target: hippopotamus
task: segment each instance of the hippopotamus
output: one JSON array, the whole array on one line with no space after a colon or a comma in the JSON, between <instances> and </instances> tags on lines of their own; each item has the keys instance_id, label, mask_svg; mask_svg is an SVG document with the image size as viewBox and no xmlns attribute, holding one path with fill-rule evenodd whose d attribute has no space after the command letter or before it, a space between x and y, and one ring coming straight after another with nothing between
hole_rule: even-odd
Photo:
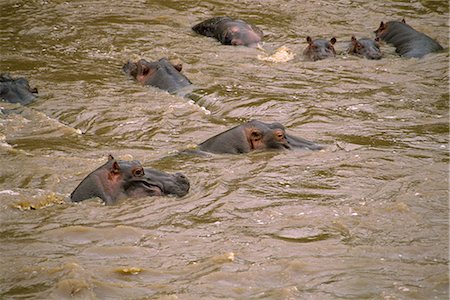
<instances>
[{"instance_id":1,"label":"hippopotamus","mask_svg":"<svg viewBox=\"0 0 450 300\"><path fill-rule=\"evenodd\" d=\"M307 41L308 45L306 49L305 49L303 53L304 57L308 60L315 61L324 59L330 57L336 57L336 52L333 45L337 42L335 36L328 41L324 39L318 39L314 40L309 36L307 36Z\"/></svg>"},{"instance_id":2,"label":"hippopotamus","mask_svg":"<svg viewBox=\"0 0 450 300\"><path fill-rule=\"evenodd\" d=\"M27 79L21 78L14 79L8 74L0 74L0 98L1 98L11 103L19 103L23 105L26 105L32 102L37 96L38 92L36 88L31 88Z\"/></svg>"},{"instance_id":3,"label":"hippopotamus","mask_svg":"<svg viewBox=\"0 0 450 300\"><path fill-rule=\"evenodd\" d=\"M234 20L226 16L224 17L215 17L204 21L193 26L192 30L199 34L215 38L225 45L240 45L254 47L260 42L263 36L262 30L255 26L247 23L241 20Z\"/></svg>"},{"instance_id":4,"label":"hippopotamus","mask_svg":"<svg viewBox=\"0 0 450 300\"><path fill-rule=\"evenodd\" d=\"M149 62L144 59L141 59L136 62L127 62L123 67L123 71L135 79L142 84L149 85L168 91L170 93L174 93L183 88L192 84L190 80L186 76L181 73L182 68L181 64L173 65L165 58L161 58L159 61Z\"/></svg>"},{"instance_id":5,"label":"hippopotamus","mask_svg":"<svg viewBox=\"0 0 450 300\"><path fill-rule=\"evenodd\" d=\"M323 147L312 142L301 138L286 134L284 126L279 123L266 123L256 120L252 120L248 122L237 126L210 138L198 145L198 150L206 152L217 153L232 153L230 154L247 153L255 150L288 149L298 149L319 150Z\"/></svg>"},{"instance_id":6,"label":"hippopotamus","mask_svg":"<svg viewBox=\"0 0 450 300\"><path fill-rule=\"evenodd\" d=\"M444 49L439 43L423 33L417 31L405 22L405 18L401 22L397 21L381 22L379 28L374 31L377 37L386 42L393 45L396 49L396 52L401 56L412 58L410 57L420 58L429 53L436 52Z\"/></svg>"},{"instance_id":7,"label":"hippopotamus","mask_svg":"<svg viewBox=\"0 0 450 300\"><path fill-rule=\"evenodd\" d=\"M71 194L70 197L71 201L78 202L95 197L99 197L108 205L114 204L120 199L128 197L135 198L150 196L173 195L181 197L188 193L190 186L188 179L183 174L179 173L171 174L148 168L143 168L139 161L135 160L131 161L117 160L110 155L107 162L86 176Z\"/></svg>"},{"instance_id":8,"label":"hippopotamus","mask_svg":"<svg viewBox=\"0 0 450 300\"><path fill-rule=\"evenodd\" d=\"M373 60L381 59L382 55L379 45L379 38L372 39L366 38L356 39L355 36L352 36L350 45L347 51L348 54L355 55L363 57L370 59L375 59Z\"/></svg>"}]
</instances>

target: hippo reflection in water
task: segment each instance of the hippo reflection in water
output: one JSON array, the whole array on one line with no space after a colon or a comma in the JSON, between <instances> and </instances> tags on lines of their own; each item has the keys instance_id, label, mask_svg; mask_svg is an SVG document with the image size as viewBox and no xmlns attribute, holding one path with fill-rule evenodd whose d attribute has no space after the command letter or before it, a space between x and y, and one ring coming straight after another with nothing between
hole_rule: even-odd
<instances>
[{"instance_id":1,"label":"hippo reflection in water","mask_svg":"<svg viewBox=\"0 0 450 300\"><path fill-rule=\"evenodd\" d=\"M232 128L224 132L212 137L198 145L198 150L213 153L232 153L230 154L247 153L256 150L287 149L296 149L319 150L324 148L312 142L301 138L286 134L284 126L279 123L265 123L257 120L253 120Z\"/></svg>"},{"instance_id":2,"label":"hippo reflection in water","mask_svg":"<svg viewBox=\"0 0 450 300\"><path fill-rule=\"evenodd\" d=\"M181 197L188 193L190 186L188 179L183 174L179 173L171 174L148 168L143 168L138 160L130 161L116 160L110 155L107 162L84 178L82 181L72 193L70 197L72 202L78 202L95 197L99 197L108 205L116 203L119 199L128 197L137 198L150 196L173 195Z\"/></svg>"},{"instance_id":3,"label":"hippo reflection in water","mask_svg":"<svg viewBox=\"0 0 450 300\"><path fill-rule=\"evenodd\" d=\"M127 62L123 67L124 72L142 84L156 87L169 92L170 93L174 93L183 88L192 84L188 78L181 73L182 66L181 64L173 65L165 58L161 58L159 61L149 62L144 59L141 59L136 62Z\"/></svg>"},{"instance_id":4,"label":"hippo reflection in water","mask_svg":"<svg viewBox=\"0 0 450 300\"><path fill-rule=\"evenodd\" d=\"M396 49L396 51L400 56L420 58L429 53L435 52L443 50L442 46L437 42L423 33L417 31L407 24L404 19L401 22L397 21L390 21L386 23L382 22L377 30L374 31L377 37L384 41L393 45Z\"/></svg>"},{"instance_id":5,"label":"hippo reflection in water","mask_svg":"<svg viewBox=\"0 0 450 300\"><path fill-rule=\"evenodd\" d=\"M192 30L199 34L215 38L225 45L242 45L251 47L255 47L261 40L263 36L262 30L255 26L247 23L241 20L234 20L229 17L214 17L193 26Z\"/></svg>"},{"instance_id":6,"label":"hippo reflection in water","mask_svg":"<svg viewBox=\"0 0 450 300\"><path fill-rule=\"evenodd\" d=\"M11 103L19 103L23 105L26 105L30 103L37 97L36 95L38 92L36 88L31 88L27 79L21 78L13 79L10 75L6 74L0 74L0 98L5 100Z\"/></svg>"}]
</instances>

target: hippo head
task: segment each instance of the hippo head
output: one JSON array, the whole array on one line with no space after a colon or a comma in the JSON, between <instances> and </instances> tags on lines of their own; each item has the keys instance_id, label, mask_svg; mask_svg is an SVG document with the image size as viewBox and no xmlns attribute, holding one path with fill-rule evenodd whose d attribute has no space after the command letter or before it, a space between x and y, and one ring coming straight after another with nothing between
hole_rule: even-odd
<instances>
[{"instance_id":1,"label":"hippo head","mask_svg":"<svg viewBox=\"0 0 450 300\"><path fill-rule=\"evenodd\" d=\"M249 144L251 150L278 149L290 149L289 145L286 138L284 126L278 123L267 124L256 120L252 120L245 124L244 125L244 131Z\"/></svg>"},{"instance_id":2,"label":"hippo head","mask_svg":"<svg viewBox=\"0 0 450 300\"><path fill-rule=\"evenodd\" d=\"M242 45L251 47L255 47L261 40L262 35L259 31L255 31L250 25L242 21L236 20L238 21L228 22L226 28L224 28L220 34L221 35L219 38L223 44L230 45Z\"/></svg>"},{"instance_id":3,"label":"hippo head","mask_svg":"<svg viewBox=\"0 0 450 300\"><path fill-rule=\"evenodd\" d=\"M247 153L256 150L287 149L298 149L321 150L321 146L301 138L286 134L284 126L279 123L266 123L256 120L252 120L248 122L234 127L214 136L199 144L197 148L201 151L215 153L230 153L234 154L243 153Z\"/></svg>"},{"instance_id":4,"label":"hippo head","mask_svg":"<svg viewBox=\"0 0 450 300\"><path fill-rule=\"evenodd\" d=\"M191 82L180 72L182 68L182 64L171 64L165 57L155 62L149 62L144 59L141 59L136 62L127 62L123 67L124 72L135 79L142 84L154 86L172 93L182 88L191 84Z\"/></svg>"},{"instance_id":5,"label":"hippo head","mask_svg":"<svg viewBox=\"0 0 450 300\"><path fill-rule=\"evenodd\" d=\"M139 162L139 168L137 170L136 161L118 161L120 169L123 170L123 174L127 174L127 178L124 178L124 183L123 187L126 195L130 197L136 198L150 196L156 196L173 195L181 197L187 194L190 188L190 184L186 176L181 173L172 174L149 168L141 168Z\"/></svg>"},{"instance_id":6,"label":"hippo head","mask_svg":"<svg viewBox=\"0 0 450 300\"><path fill-rule=\"evenodd\" d=\"M336 53L333 45L336 43L336 38L332 37L329 41L322 39L318 39L314 40L308 35L307 40L308 45L303 54L309 60L315 61L323 59L330 57L335 57Z\"/></svg>"},{"instance_id":7,"label":"hippo head","mask_svg":"<svg viewBox=\"0 0 450 300\"><path fill-rule=\"evenodd\" d=\"M151 169L144 169L138 160L131 161L117 160L110 155L108 161L103 165L88 175L83 180L71 194L71 201L78 202L95 197L100 197L107 205L116 203L118 199L126 197L139 197L169 195L183 196L187 194L190 187L188 179L182 173L171 174Z\"/></svg>"},{"instance_id":8,"label":"hippo head","mask_svg":"<svg viewBox=\"0 0 450 300\"><path fill-rule=\"evenodd\" d=\"M279 149L282 148L293 150L296 149L321 150L323 147L315 143L299 137L288 134L285 132L285 128L282 124L278 123L264 123L273 130L273 134L277 137L276 140L280 142L277 143L278 147L271 147Z\"/></svg>"},{"instance_id":9,"label":"hippo head","mask_svg":"<svg viewBox=\"0 0 450 300\"><path fill-rule=\"evenodd\" d=\"M149 62L144 59L140 59L139 61L135 62L127 62L123 68L124 72L131 76L139 82L143 84L147 84L155 75L158 70L159 66L159 62Z\"/></svg>"},{"instance_id":10,"label":"hippo head","mask_svg":"<svg viewBox=\"0 0 450 300\"><path fill-rule=\"evenodd\" d=\"M130 183L126 188L127 194L131 197L142 197L156 195L173 195L179 197L185 196L188 192L190 188L190 183L186 176L181 173L172 174L149 168L145 168L145 174L143 180L130 182Z\"/></svg>"},{"instance_id":11,"label":"hippo head","mask_svg":"<svg viewBox=\"0 0 450 300\"><path fill-rule=\"evenodd\" d=\"M115 159L110 155L107 162L86 176L71 194L71 201L78 202L94 197L98 197L108 204L113 204L120 198L126 196L125 188L133 182L140 182L144 180L144 169L138 161L119 161Z\"/></svg>"},{"instance_id":12,"label":"hippo head","mask_svg":"<svg viewBox=\"0 0 450 300\"><path fill-rule=\"evenodd\" d=\"M192 28L197 33L210 37L214 37L220 41L223 45L240 45L254 47L260 42L263 36L262 30L255 26L247 23L241 20L234 20L227 16L223 17L214 17L194 25Z\"/></svg>"},{"instance_id":13,"label":"hippo head","mask_svg":"<svg viewBox=\"0 0 450 300\"><path fill-rule=\"evenodd\" d=\"M382 55L382 54L379 47L379 38L375 38L374 40L366 38L364 38L357 40L354 35L353 37L352 35L350 47L347 51L349 54L356 55L370 59L381 59Z\"/></svg>"}]
</instances>

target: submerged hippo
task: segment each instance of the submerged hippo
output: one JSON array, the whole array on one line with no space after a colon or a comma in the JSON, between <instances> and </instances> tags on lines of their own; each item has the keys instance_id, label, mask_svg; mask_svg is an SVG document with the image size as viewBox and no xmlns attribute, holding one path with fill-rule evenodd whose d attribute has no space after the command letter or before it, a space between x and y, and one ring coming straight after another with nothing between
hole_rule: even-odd
<instances>
[{"instance_id":1,"label":"submerged hippo","mask_svg":"<svg viewBox=\"0 0 450 300\"><path fill-rule=\"evenodd\" d=\"M173 195L181 197L188 193L190 186L188 179L183 174L179 173L171 174L148 168L143 168L138 160L130 161L116 160L110 155L107 162L103 165L95 170L82 180L82 181L70 195L71 201L78 202L95 197L99 197L108 205L114 204L117 200L127 197L140 198L138 197L169 195Z\"/></svg>"},{"instance_id":2,"label":"submerged hippo","mask_svg":"<svg viewBox=\"0 0 450 300\"><path fill-rule=\"evenodd\" d=\"M8 74L0 74L0 98L5 100L11 103L19 103L23 105L26 105L32 102L37 96L38 92L36 88L31 88L27 79L21 78L14 79Z\"/></svg>"},{"instance_id":3,"label":"submerged hippo","mask_svg":"<svg viewBox=\"0 0 450 300\"><path fill-rule=\"evenodd\" d=\"M174 93L182 88L192 84L190 80L180 72L182 68L181 64L173 65L165 58L163 58L158 61L153 62L149 62L144 59L141 59L136 62L127 62L123 67L124 72L135 79L143 85L150 85L167 91L170 93Z\"/></svg>"},{"instance_id":4,"label":"submerged hippo","mask_svg":"<svg viewBox=\"0 0 450 300\"><path fill-rule=\"evenodd\" d=\"M286 134L284 126L279 123L265 123L257 120L253 120L232 128L224 132L212 137L198 145L198 150L213 153L232 153L230 154L247 153L256 150L285 149L298 149L319 150L323 147L301 138Z\"/></svg>"},{"instance_id":5,"label":"submerged hippo","mask_svg":"<svg viewBox=\"0 0 450 300\"><path fill-rule=\"evenodd\" d=\"M192 30L202 35L215 38L225 45L242 45L251 47L255 47L261 40L263 36L262 30L255 26L247 23L241 20L234 20L229 17L215 17L204 21L192 27Z\"/></svg>"},{"instance_id":6,"label":"submerged hippo","mask_svg":"<svg viewBox=\"0 0 450 300\"><path fill-rule=\"evenodd\" d=\"M313 40L309 35L306 40L308 44L307 48L303 52L305 59L313 61L321 60L327 58L336 56L336 52L333 45L337 42L335 36L328 41L323 39L319 39Z\"/></svg>"},{"instance_id":7,"label":"submerged hippo","mask_svg":"<svg viewBox=\"0 0 450 300\"><path fill-rule=\"evenodd\" d=\"M400 56L421 58L426 54L443 50L442 46L439 43L423 33L417 31L407 24L404 19L401 22L397 21L390 21L386 23L382 22L377 30L374 31L377 37L386 42L393 45L396 49L396 51Z\"/></svg>"},{"instance_id":8,"label":"submerged hippo","mask_svg":"<svg viewBox=\"0 0 450 300\"><path fill-rule=\"evenodd\" d=\"M379 45L379 38L372 39L366 38L356 39L355 36L352 36L350 45L347 51L348 55L349 54L376 60L381 59L382 55Z\"/></svg>"}]
</instances>

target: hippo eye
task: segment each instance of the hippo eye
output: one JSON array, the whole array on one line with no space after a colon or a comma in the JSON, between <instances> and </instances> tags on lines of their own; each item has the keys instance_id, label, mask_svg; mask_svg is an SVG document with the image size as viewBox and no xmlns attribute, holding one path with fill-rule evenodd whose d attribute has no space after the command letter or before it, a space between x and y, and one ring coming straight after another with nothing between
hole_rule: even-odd
<instances>
[{"instance_id":1,"label":"hippo eye","mask_svg":"<svg viewBox=\"0 0 450 300\"><path fill-rule=\"evenodd\" d=\"M141 168L137 168L139 169L135 169L133 172L133 175L137 177L140 177L144 175L144 170Z\"/></svg>"}]
</instances>

